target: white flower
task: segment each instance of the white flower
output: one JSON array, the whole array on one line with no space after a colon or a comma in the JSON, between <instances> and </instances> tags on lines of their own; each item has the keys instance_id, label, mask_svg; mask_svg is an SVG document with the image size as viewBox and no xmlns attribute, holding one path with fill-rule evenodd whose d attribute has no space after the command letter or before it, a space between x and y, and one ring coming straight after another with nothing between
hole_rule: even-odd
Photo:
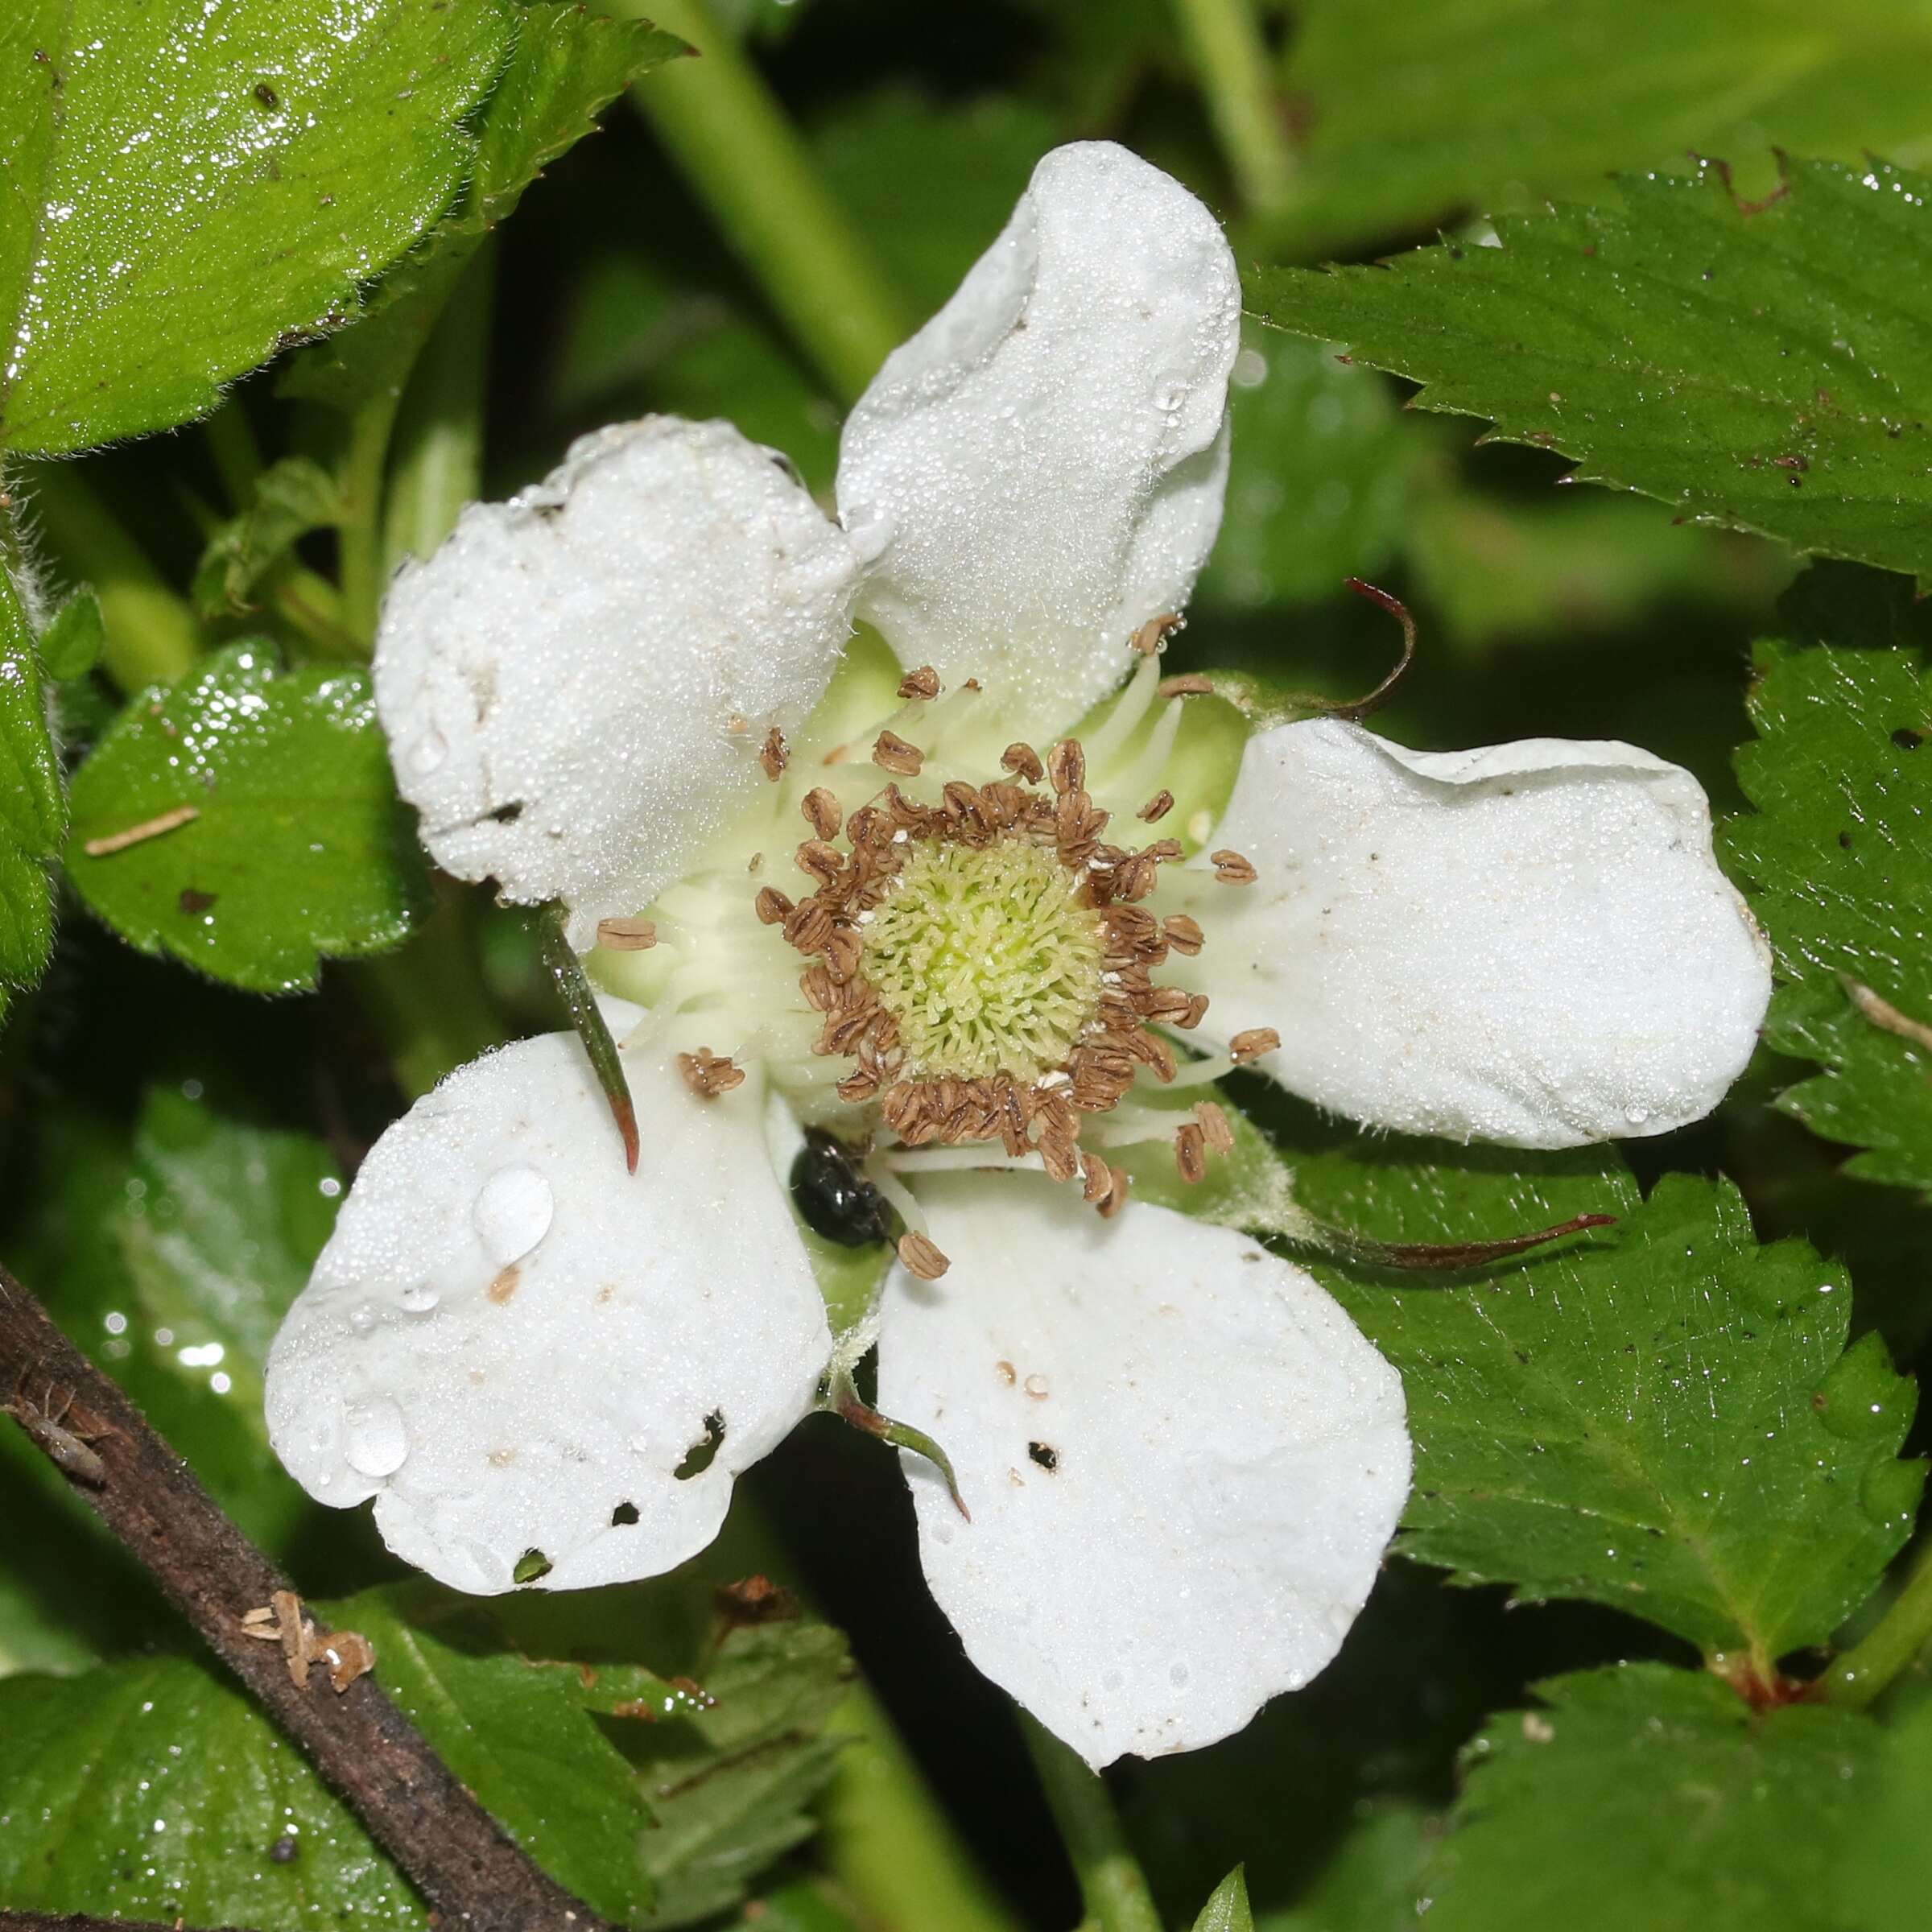
<instances>
[{"instance_id":1,"label":"white flower","mask_svg":"<svg viewBox=\"0 0 1932 1932\"><path fill-rule=\"evenodd\" d=\"M930 1583L976 1663L1093 1763L1209 1743L1326 1664L1364 1601L1406 1496L1410 1460L1398 1379L1310 1276L1234 1231L1125 1196L1110 1150L1170 1137L1190 1173L1224 1139L1205 1080L1245 1058L1317 1104L1384 1126L1547 1148L1679 1125L1712 1107L1748 1059L1769 990L1764 944L1711 858L1707 802L1687 774L1624 745L1546 742L1419 755L1329 719L1253 735L1219 700L1164 696L1149 645L1183 601L1220 521L1239 285L1218 226L1184 189L1117 147L1088 143L1047 155L1005 232L942 312L890 360L845 426L834 523L777 460L724 426L653 419L587 438L548 481L507 505L472 506L438 555L398 577L383 617L375 683L401 785L440 863L525 904L560 899L603 986L644 1136L634 1178L576 1038L526 1041L460 1070L381 1139L272 1355L266 1399L277 1452L322 1501L374 1505L391 1547L459 1588L500 1592L542 1563L553 1588L655 1575L702 1549L722 1522L733 1480L811 1409L836 1347L786 1185L804 1121L861 1144L914 1237L836 1365L877 1339L880 1406L949 1451L970 1521L927 1461L906 1459ZM1033 760L1085 713L1083 753ZM848 640L860 617L898 654Z\"/></svg>"}]
</instances>

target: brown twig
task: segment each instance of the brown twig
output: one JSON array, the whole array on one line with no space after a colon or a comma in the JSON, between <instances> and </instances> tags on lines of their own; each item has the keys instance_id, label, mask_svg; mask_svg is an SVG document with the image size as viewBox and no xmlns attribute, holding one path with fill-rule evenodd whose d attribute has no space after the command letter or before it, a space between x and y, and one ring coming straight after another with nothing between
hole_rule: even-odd
<instances>
[{"instance_id":1,"label":"brown twig","mask_svg":"<svg viewBox=\"0 0 1932 1932\"><path fill-rule=\"evenodd\" d=\"M52 1914L0 1909L0 1932L183 1932L182 1922L139 1922L121 1919L107 1920L81 1913ZM208 1932L246 1932L241 1927L208 1928Z\"/></svg>"},{"instance_id":2,"label":"brown twig","mask_svg":"<svg viewBox=\"0 0 1932 1932\"><path fill-rule=\"evenodd\" d=\"M493 1823L369 1675L336 1692L321 1672L299 1689L279 1649L256 1641L242 1626L244 1615L291 1587L288 1580L243 1535L116 1385L76 1351L29 1294L0 1269L0 1391L12 1391L10 1412L131 1551L214 1651L352 1806L446 1925L479 1932L609 1932L604 1922L547 1875ZM62 1452L68 1443L85 1446L84 1456ZM89 1922L27 1918L26 1925Z\"/></svg>"}]
</instances>

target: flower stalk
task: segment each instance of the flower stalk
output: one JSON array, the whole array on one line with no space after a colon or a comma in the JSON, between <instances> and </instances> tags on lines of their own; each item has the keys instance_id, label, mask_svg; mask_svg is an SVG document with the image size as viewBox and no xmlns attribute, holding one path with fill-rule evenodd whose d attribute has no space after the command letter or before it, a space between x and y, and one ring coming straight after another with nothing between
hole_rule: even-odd
<instances>
[{"instance_id":1,"label":"flower stalk","mask_svg":"<svg viewBox=\"0 0 1932 1932\"><path fill-rule=\"evenodd\" d=\"M1857 1709L1868 1708L1919 1660L1932 1641L1932 1540L1922 1541L1901 1591L1877 1623L1860 1642L1833 1662L1821 1681L1827 1701Z\"/></svg>"},{"instance_id":2,"label":"flower stalk","mask_svg":"<svg viewBox=\"0 0 1932 1932\"><path fill-rule=\"evenodd\" d=\"M1078 1880L1087 1915L1081 1932L1162 1932L1148 1883L1129 1843L1105 1781L1023 1710L1018 1712L1022 1729Z\"/></svg>"},{"instance_id":3,"label":"flower stalk","mask_svg":"<svg viewBox=\"0 0 1932 1932\"><path fill-rule=\"evenodd\" d=\"M1272 86L1273 63L1249 0L1175 0L1175 11L1183 39L1195 68L1220 144L1249 213L1265 217L1288 199L1296 165L1280 102Z\"/></svg>"},{"instance_id":4,"label":"flower stalk","mask_svg":"<svg viewBox=\"0 0 1932 1932\"><path fill-rule=\"evenodd\" d=\"M624 18L645 18L692 43L699 56L657 69L633 89L632 98L672 152L685 175L841 402L855 400L894 347L910 332L910 319L887 290L886 278L820 179L803 142L752 63L700 0L617 0L609 10Z\"/></svg>"}]
</instances>

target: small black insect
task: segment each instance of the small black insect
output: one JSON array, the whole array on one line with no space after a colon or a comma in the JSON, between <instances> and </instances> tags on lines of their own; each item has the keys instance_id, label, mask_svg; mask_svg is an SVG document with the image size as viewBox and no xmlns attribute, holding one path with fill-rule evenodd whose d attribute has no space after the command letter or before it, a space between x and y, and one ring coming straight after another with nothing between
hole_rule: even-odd
<instances>
[{"instance_id":1,"label":"small black insect","mask_svg":"<svg viewBox=\"0 0 1932 1932\"><path fill-rule=\"evenodd\" d=\"M807 1128L804 1146L794 1162L790 1179L792 1197L800 1217L813 1232L843 1245L856 1248L892 1239L894 1229L893 1212L880 1191L864 1177L847 1145L822 1129Z\"/></svg>"}]
</instances>

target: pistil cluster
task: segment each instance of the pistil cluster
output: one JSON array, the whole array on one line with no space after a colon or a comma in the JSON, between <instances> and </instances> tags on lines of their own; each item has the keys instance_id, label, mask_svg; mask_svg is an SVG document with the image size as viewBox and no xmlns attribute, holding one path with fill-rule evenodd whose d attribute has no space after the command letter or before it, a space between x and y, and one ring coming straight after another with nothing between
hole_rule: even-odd
<instances>
[{"instance_id":1,"label":"pistil cluster","mask_svg":"<svg viewBox=\"0 0 1932 1932\"><path fill-rule=\"evenodd\" d=\"M848 818L828 790L814 789L801 803L813 836L798 847L795 861L815 889L796 902L772 886L757 894L756 912L807 960L800 987L824 1023L814 1051L853 1061L836 1091L848 1104L876 1103L883 1122L906 1147L999 1141L1010 1158L1036 1153L1051 1179L1081 1183L1086 1200L1108 1216L1125 1204L1126 1174L1080 1143L1084 1119L1113 1109L1143 1071L1162 1084L1175 1077L1174 1051L1151 1026L1191 1030L1207 1012L1207 997L1155 980L1170 951L1194 955L1204 943L1201 926L1184 913L1159 919L1145 903L1183 848L1168 836L1133 849L1107 840L1109 817L1086 791L1086 758L1079 741L1067 738L1042 758L1026 743L1009 745L1000 762L1008 777L980 785L948 781L928 803L892 782ZM918 748L887 731L873 749L881 770L911 779L923 764ZM1202 1126L1191 1116L1175 1133L1176 1160L1187 1179L1199 1179L1204 1153ZM901 1255L917 1274L943 1273L945 1258L923 1240ZM1162 793L1138 814L1155 821L1172 805Z\"/></svg>"}]
</instances>

